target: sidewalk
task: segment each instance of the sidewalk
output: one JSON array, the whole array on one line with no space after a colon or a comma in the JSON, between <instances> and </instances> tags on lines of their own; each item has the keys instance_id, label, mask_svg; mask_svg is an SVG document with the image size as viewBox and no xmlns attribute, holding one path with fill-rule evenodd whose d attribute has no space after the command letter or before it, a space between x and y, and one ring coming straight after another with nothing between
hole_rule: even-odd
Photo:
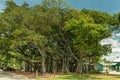
<instances>
[{"instance_id":1,"label":"sidewalk","mask_svg":"<svg viewBox=\"0 0 120 80\"><path fill-rule=\"evenodd\" d=\"M120 75L120 72L112 71L111 70L108 74Z\"/></svg>"}]
</instances>

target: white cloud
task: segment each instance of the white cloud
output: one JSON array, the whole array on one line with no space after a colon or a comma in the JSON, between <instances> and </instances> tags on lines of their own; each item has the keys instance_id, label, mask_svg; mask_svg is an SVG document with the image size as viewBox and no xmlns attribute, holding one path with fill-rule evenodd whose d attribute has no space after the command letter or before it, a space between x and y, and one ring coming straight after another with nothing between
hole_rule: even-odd
<instances>
[{"instance_id":1,"label":"white cloud","mask_svg":"<svg viewBox=\"0 0 120 80\"><path fill-rule=\"evenodd\" d=\"M112 53L120 53L120 47L117 47L112 49Z\"/></svg>"},{"instance_id":2,"label":"white cloud","mask_svg":"<svg viewBox=\"0 0 120 80\"><path fill-rule=\"evenodd\" d=\"M117 33L116 36L120 37L120 33Z\"/></svg>"},{"instance_id":3,"label":"white cloud","mask_svg":"<svg viewBox=\"0 0 120 80\"><path fill-rule=\"evenodd\" d=\"M118 40L112 40L113 42L112 41L112 46L113 48L117 48L120 47L120 42L119 44Z\"/></svg>"},{"instance_id":4,"label":"white cloud","mask_svg":"<svg viewBox=\"0 0 120 80\"><path fill-rule=\"evenodd\" d=\"M103 45L107 44L111 44L113 48L115 47L119 47L120 46L120 42L119 44L118 40L115 40L111 38L107 39L105 39L101 41L102 46Z\"/></svg>"},{"instance_id":5,"label":"white cloud","mask_svg":"<svg viewBox=\"0 0 120 80\"><path fill-rule=\"evenodd\" d=\"M101 43L103 45L107 44L111 44L111 39L109 38L102 40Z\"/></svg>"},{"instance_id":6,"label":"white cloud","mask_svg":"<svg viewBox=\"0 0 120 80\"><path fill-rule=\"evenodd\" d=\"M102 58L106 58L108 60L112 61L116 59L118 57L120 57L120 42L117 40L120 39L120 33L116 33L118 34L112 34L114 35L110 38L105 39L101 41L102 46L103 45L107 44L111 44L112 46L112 53L107 56L103 56Z\"/></svg>"},{"instance_id":7,"label":"white cloud","mask_svg":"<svg viewBox=\"0 0 120 80\"><path fill-rule=\"evenodd\" d=\"M119 58L120 56L120 54L118 53L112 53L108 56L103 56L102 59L106 58L107 60L112 61L116 60L118 56Z\"/></svg>"}]
</instances>

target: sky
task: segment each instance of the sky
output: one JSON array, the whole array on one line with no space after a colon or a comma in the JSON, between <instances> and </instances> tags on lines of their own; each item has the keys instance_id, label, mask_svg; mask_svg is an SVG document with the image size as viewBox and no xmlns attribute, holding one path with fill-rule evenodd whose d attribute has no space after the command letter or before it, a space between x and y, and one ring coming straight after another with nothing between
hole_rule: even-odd
<instances>
[{"instance_id":1,"label":"sky","mask_svg":"<svg viewBox=\"0 0 120 80\"><path fill-rule=\"evenodd\" d=\"M112 14L120 11L120 0L66 0L65 1L69 3L67 4L69 4L73 7L79 9L85 8L90 9L98 10L111 13ZM42 0L14 0L17 4L21 4L26 1L27 2L32 6L36 4L38 4L42 2ZM6 1L4 0L0 0L1 1Z\"/></svg>"},{"instance_id":2,"label":"sky","mask_svg":"<svg viewBox=\"0 0 120 80\"><path fill-rule=\"evenodd\" d=\"M112 14L117 12L120 11L120 3L119 5L120 1L120 0L67 0L72 6L79 9L84 8L98 10L111 13Z\"/></svg>"},{"instance_id":3,"label":"sky","mask_svg":"<svg viewBox=\"0 0 120 80\"><path fill-rule=\"evenodd\" d=\"M120 0L64 0L73 7L79 9L86 8L87 9L91 9L98 10L110 13L111 14L115 13L120 11ZM33 5L39 4L43 1L41 0L14 0L16 3L20 5L24 2L28 2L30 5L31 6L35 6ZM3 9L5 5L5 3L3 3L7 0L0 0L0 9Z\"/></svg>"},{"instance_id":4,"label":"sky","mask_svg":"<svg viewBox=\"0 0 120 80\"><path fill-rule=\"evenodd\" d=\"M113 14L120 11L120 3L119 5L120 1L120 0L64 0L73 7L79 9L86 8L87 9L98 10L110 13L111 14ZM43 1L41 0L14 0L16 3L20 5L24 2L26 2L30 4L30 6L35 6L33 5L39 4ZM0 10L3 9L4 9L5 5L5 1L7 0L0 0Z\"/></svg>"},{"instance_id":5,"label":"sky","mask_svg":"<svg viewBox=\"0 0 120 80\"><path fill-rule=\"evenodd\" d=\"M110 13L110 14L114 14L118 12L120 12L120 0L65 0L67 3L71 5L71 7L78 9L86 8L87 9L93 10L97 10ZM108 44L106 43L110 44L108 43L112 44L112 54L110 54L110 55L106 57L105 55L104 58L107 58L109 60L113 60L117 58L118 57L120 57L120 33L116 33L118 34L112 34L114 35L110 38L106 39L102 41L101 40L102 44ZM16 4L20 5L24 2L26 2L31 6L35 6L33 5L39 4L43 1L41 0L13 0L17 3ZM5 0L0 0L0 11L2 11L5 7Z\"/></svg>"},{"instance_id":6,"label":"sky","mask_svg":"<svg viewBox=\"0 0 120 80\"><path fill-rule=\"evenodd\" d=\"M106 44L112 44L112 53L107 56L103 56L102 58L104 59L105 58L110 61L114 61L117 57L120 57L120 33L114 33L113 32L112 37L102 40L101 42L103 45Z\"/></svg>"}]
</instances>

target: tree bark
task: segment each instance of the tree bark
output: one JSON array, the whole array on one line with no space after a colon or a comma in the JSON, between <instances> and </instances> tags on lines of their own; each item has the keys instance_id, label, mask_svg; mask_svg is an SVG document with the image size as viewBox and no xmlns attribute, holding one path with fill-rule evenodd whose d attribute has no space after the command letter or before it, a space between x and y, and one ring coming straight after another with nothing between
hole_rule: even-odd
<instances>
[{"instance_id":1,"label":"tree bark","mask_svg":"<svg viewBox=\"0 0 120 80\"><path fill-rule=\"evenodd\" d=\"M40 55L41 53L41 59L42 57L41 62L41 70L42 74L45 74L46 72L46 67L45 63L46 59L45 51L44 50L40 50L39 48Z\"/></svg>"},{"instance_id":2,"label":"tree bark","mask_svg":"<svg viewBox=\"0 0 120 80\"><path fill-rule=\"evenodd\" d=\"M86 66L86 73L88 73L88 66L89 62L87 56L85 60Z\"/></svg>"},{"instance_id":3,"label":"tree bark","mask_svg":"<svg viewBox=\"0 0 120 80\"><path fill-rule=\"evenodd\" d=\"M45 60L45 56L42 56L41 67L42 74L44 74L46 71Z\"/></svg>"},{"instance_id":4,"label":"tree bark","mask_svg":"<svg viewBox=\"0 0 120 80\"><path fill-rule=\"evenodd\" d=\"M83 69L82 71L83 68L82 64L83 66L82 59L81 57L78 61L77 59L77 67L76 72L78 73L82 73Z\"/></svg>"},{"instance_id":5,"label":"tree bark","mask_svg":"<svg viewBox=\"0 0 120 80\"><path fill-rule=\"evenodd\" d=\"M66 57L66 55L63 60L63 64L62 71L64 73L69 73L69 62Z\"/></svg>"}]
</instances>

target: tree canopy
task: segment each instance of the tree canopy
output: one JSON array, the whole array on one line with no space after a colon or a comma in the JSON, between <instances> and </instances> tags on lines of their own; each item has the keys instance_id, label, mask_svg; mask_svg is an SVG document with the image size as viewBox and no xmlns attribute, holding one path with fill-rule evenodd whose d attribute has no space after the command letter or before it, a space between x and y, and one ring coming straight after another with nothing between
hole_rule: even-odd
<instances>
[{"instance_id":1,"label":"tree canopy","mask_svg":"<svg viewBox=\"0 0 120 80\"><path fill-rule=\"evenodd\" d=\"M110 44L104 45L101 44L100 41L111 36L112 32L115 28L114 28L110 26L115 26L119 24L119 22L115 17L115 15L113 16L107 13L94 10L89 10L85 9L79 10L72 8L63 0L43 0L41 4L30 7L26 2L21 5L22 6L17 5L14 1L10 0L11 1L6 1L6 8L0 15L0 58L1 64L5 66L4 67L0 66L3 68L9 67L10 68L22 70L23 69L26 71L35 71L37 70L42 73L51 72L64 72L68 73L69 72L88 73L93 70L95 70L95 65L99 60L102 56L111 53L111 46Z\"/></svg>"}]
</instances>

